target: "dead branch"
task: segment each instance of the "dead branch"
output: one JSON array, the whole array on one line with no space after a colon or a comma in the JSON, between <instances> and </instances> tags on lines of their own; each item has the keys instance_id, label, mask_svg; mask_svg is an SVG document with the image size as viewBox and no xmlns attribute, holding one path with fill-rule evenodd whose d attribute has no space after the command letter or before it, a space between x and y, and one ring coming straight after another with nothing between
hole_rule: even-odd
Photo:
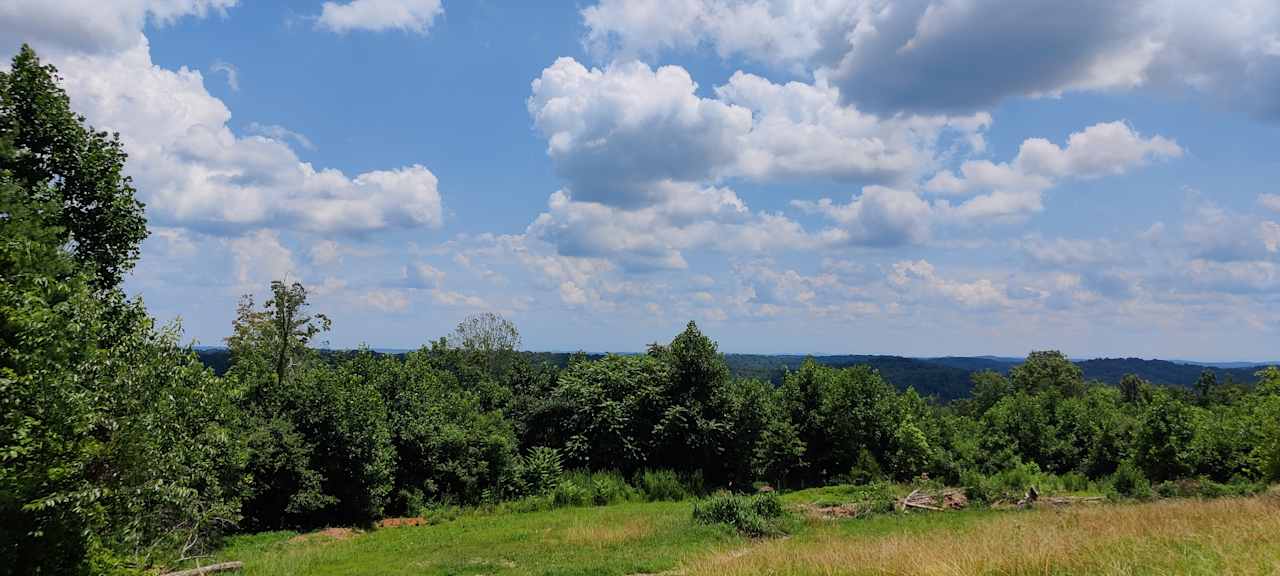
<instances>
[{"instance_id":1,"label":"dead branch","mask_svg":"<svg viewBox=\"0 0 1280 576\"><path fill-rule=\"evenodd\" d=\"M192 569L168 573L160 576L204 576L202 575L221 572L238 571L243 568L243 563L239 561L230 561Z\"/></svg>"}]
</instances>

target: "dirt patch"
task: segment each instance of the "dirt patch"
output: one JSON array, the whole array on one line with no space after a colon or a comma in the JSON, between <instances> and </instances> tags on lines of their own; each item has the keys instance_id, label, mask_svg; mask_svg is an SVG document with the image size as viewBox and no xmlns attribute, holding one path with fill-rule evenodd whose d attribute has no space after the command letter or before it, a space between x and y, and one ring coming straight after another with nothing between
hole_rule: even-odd
<instances>
[{"instance_id":1,"label":"dirt patch","mask_svg":"<svg viewBox=\"0 0 1280 576\"><path fill-rule=\"evenodd\" d=\"M422 517L398 517L396 518L387 518L380 521L376 524L378 528L389 528L409 526L414 526L427 525L428 521Z\"/></svg>"},{"instance_id":2,"label":"dirt patch","mask_svg":"<svg viewBox=\"0 0 1280 576\"><path fill-rule=\"evenodd\" d=\"M328 528L318 531L304 534L300 534L289 539L289 543L323 542L345 540L355 537L359 532L350 528Z\"/></svg>"},{"instance_id":3,"label":"dirt patch","mask_svg":"<svg viewBox=\"0 0 1280 576\"><path fill-rule=\"evenodd\" d=\"M855 503L830 506L820 506L809 504L798 506L799 510L811 519L825 520L849 519L858 517L863 511L862 507Z\"/></svg>"}]
</instances>

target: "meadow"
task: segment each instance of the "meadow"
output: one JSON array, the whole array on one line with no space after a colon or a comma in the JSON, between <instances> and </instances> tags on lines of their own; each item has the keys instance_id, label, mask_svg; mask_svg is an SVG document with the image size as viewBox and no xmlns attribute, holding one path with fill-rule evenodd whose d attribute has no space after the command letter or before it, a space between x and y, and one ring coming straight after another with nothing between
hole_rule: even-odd
<instances>
[{"instance_id":1,"label":"meadow","mask_svg":"<svg viewBox=\"0 0 1280 576\"><path fill-rule=\"evenodd\" d=\"M435 524L300 536L293 532L274 532L234 537L218 558L244 561L246 575L478 575L482 574L605 575L667 574L710 575L929 574L1274 574L1280 565L1280 493L1275 490L1257 496L1210 499L1175 499L1056 507L1047 505L1028 510L999 510L979 507L951 512L889 512L851 519L825 519L802 514L803 505L832 505L839 489L828 488L787 493L783 499L796 516L788 535L749 539L724 526L702 525L691 520L692 502L630 503L529 512L469 513Z\"/></svg>"}]
</instances>

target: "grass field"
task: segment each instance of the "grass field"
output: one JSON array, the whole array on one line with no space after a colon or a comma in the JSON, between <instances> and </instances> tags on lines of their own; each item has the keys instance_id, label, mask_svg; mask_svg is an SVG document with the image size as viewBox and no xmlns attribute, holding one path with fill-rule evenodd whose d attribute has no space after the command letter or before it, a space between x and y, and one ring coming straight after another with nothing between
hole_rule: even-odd
<instances>
[{"instance_id":1,"label":"grass field","mask_svg":"<svg viewBox=\"0 0 1280 576\"><path fill-rule=\"evenodd\" d=\"M1024 511L971 510L941 513L888 514L859 519L798 521L792 536L752 541L723 528L697 525L690 518L691 503L634 503L595 508L574 508L516 514L470 515L437 525L381 529L337 539L320 535L298 540L293 533L279 532L234 538L220 557L245 561L247 575L385 575L408 574L443 575L515 574L571 575L684 574L690 575L961 574L1280 574L1280 494L1273 492L1259 497L1210 500L1170 500L1137 504L1110 504ZM828 493L797 493L786 496L789 503L831 498Z\"/></svg>"}]
</instances>

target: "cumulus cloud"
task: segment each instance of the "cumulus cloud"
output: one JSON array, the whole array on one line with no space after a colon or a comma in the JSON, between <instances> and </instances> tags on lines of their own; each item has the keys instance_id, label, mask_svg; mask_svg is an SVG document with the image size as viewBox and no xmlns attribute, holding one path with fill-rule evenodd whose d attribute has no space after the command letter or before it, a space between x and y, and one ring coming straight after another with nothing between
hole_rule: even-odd
<instances>
[{"instance_id":1,"label":"cumulus cloud","mask_svg":"<svg viewBox=\"0 0 1280 576\"><path fill-rule=\"evenodd\" d=\"M223 102L206 92L200 72L188 69L168 70L152 63L146 39L133 47L111 55L73 54L57 59L74 106L98 128L119 131L130 156L129 170L152 218L160 222L198 227L207 231L231 233L253 227L270 226L320 232L359 232L396 227L439 227L444 219L436 176L421 165L366 172L352 177L334 169L318 169L300 159L285 141L267 136L238 137L228 126L231 114Z\"/></svg>"},{"instance_id":2,"label":"cumulus cloud","mask_svg":"<svg viewBox=\"0 0 1280 576\"><path fill-rule=\"evenodd\" d=\"M939 275L932 264L924 259L913 261L900 261L893 264L888 275L888 280L891 285L901 290L918 290L929 295L939 296L968 308L995 308L1008 307L1010 303L1006 287L999 286L989 279L981 278L968 282L947 279Z\"/></svg>"},{"instance_id":3,"label":"cumulus cloud","mask_svg":"<svg viewBox=\"0 0 1280 576\"><path fill-rule=\"evenodd\" d=\"M560 58L533 81L528 107L535 126L548 140L547 152L577 199L631 207L655 200L654 185L664 181L698 181L712 178L719 170L734 163L743 136L751 129L750 110L695 96L696 85L683 67L665 66L655 70L639 62L615 64L605 69L588 69L571 58Z\"/></svg>"},{"instance_id":4,"label":"cumulus cloud","mask_svg":"<svg viewBox=\"0 0 1280 576\"><path fill-rule=\"evenodd\" d=\"M8 0L0 4L0 38L6 38L5 46L1 50L11 50L23 42L32 44L37 50L57 52L69 51L95 53L122 51L136 46L140 40L143 27L148 21L161 26L170 24L184 17L204 17L211 14L225 14L227 10L237 4L239 0L114 0L110 2L95 0Z\"/></svg>"},{"instance_id":5,"label":"cumulus cloud","mask_svg":"<svg viewBox=\"0 0 1280 576\"><path fill-rule=\"evenodd\" d=\"M931 178L924 186L925 191L946 196L973 196L954 205L944 199L935 204L941 217L965 223L995 219L1015 219L1043 209L1043 192L1062 181L1069 179L1087 179L1120 174L1154 160L1180 157L1184 152L1177 143L1161 136L1145 137L1135 131L1125 122L1098 123L1069 136L1065 148L1042 138L1031 138L1023 142L1012 162L996 164L988 160L969 160L961 165L958 173L942 172Z\"/></svg>"},{"instance_id":6,"label":"cumulus cloud","mask_svg":"<svg viewBox=\"0 0 1280 576\"><path fill-rule=\"evenodd\" d=\"M1280 52L1274 31L1280 26L1280 7L1269 0L1228 0L1213 3L1164 0L1059 2L1054 0L894 0L854 3L831 0L603 0L582 10L588 48L601 57L624 56L651 57L666 51L711 47L724 58L739 56L775 67L825 78L841 89L842 100L874 113L975 111L990 108L1007 97L1049 95L1071 90L1125 90L1143 87L1198 93L1270 118L1280 118L1280 105L1273 96L1280 83Z\"/></svg>"},{"instance_id":7,"label":"cumulus cloud","mask_svg":"<svg viewBox=\"0 0 1280 576\"><path fill-rule=\"evenodd\" d=\"M911 179L936 161L938 139L947 131L979 143L991 117L981 113L963 117L927 116L898 116L882 119L840 104L838 90L823 82L777 84L759 76L738 72L724 85L715 88L715 99L697 96L697 86L686 70L674 65L654 69L635 60L590 69L570 58L560 58L533 81L528 107L535 126L548 141L547 151L575 199L625 206L641 205L659 199L659 182L702 182L737 177L758 181L794 177L826 177L900 183Z\"/></svg>"},{"instance_id":8,"label":"cumulus cloud","mask_svg":"<svg viewBox=\"0 0 1280 576\"><path fill-rule=\"evenodd\" d=\"M444 11L441 0L353 0L347 3L325 2L317 22L317 26L339 34L357 30L371 31L398 30L420 34L426 34L434 22Z\"/></svg>"},{"instance_id":9,"label":"cumulus cloud","mask_svg":"<svg viewBox=\"0 0 1280 576\"><path fill-rule=\"evenodd\" d=\"M234 259L235 276L240 286L259 286L271 281L283 279L292 274L296 274L297 268L293 260L292 251L282 243L279 234L274 231L262 229L251 232L244 235L226 240L226 244Z\"/></svg>"},{"instance_id":10,"label":"cumulus cloud","mask_svg":"<svg viewBox=\"0 0 1280 576\"><path fill-rule=\"evenodd\" d=\"M808 212L821 214L838 223L841 227L827 234L828 240L845 241L855 244L873 246L892 246L921 243L929 237L932 214L931 207L912 191L879 186L871 186L863 189L862 193L846 204L833 203L829 198L817 202L793 201L793 206Z\"/></svg>"},{"instance_id":11,"label":"cumulus cloud","mask_svg":"<svg viewBox=\"0 0 1280 576\"><path fill-rule=\"evenodd\" d=\"M728 251L760 251L802 247L810 241L799 225L784 217L768 214L753 214L733 191L726 188L665 184L663 199L645 207L622 208L596 202L575 201L561 190L550 197L548 212L540 215L528 228L527 235L555 245L562 256L607 258L632 271L687 268L682 251L691 248L718 248Z\"/></svg>"}]
</instances>

